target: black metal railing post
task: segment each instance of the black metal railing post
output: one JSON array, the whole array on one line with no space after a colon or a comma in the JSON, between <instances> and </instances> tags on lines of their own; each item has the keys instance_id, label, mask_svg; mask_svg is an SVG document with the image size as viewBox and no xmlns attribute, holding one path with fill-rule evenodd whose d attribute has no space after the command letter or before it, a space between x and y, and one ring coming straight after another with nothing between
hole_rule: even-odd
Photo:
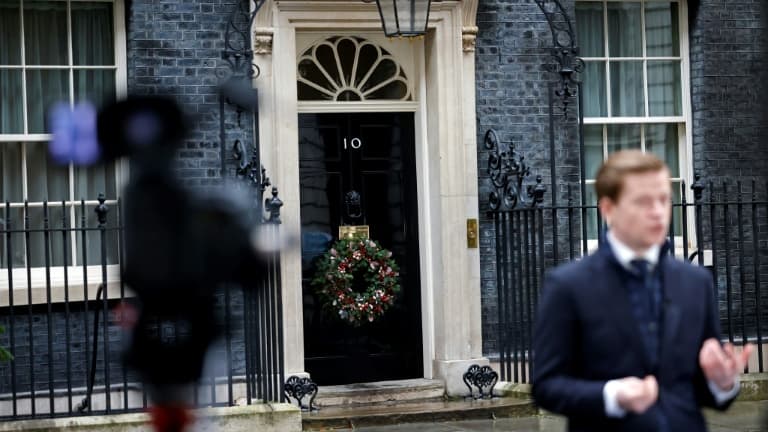
<instances>
[{"instance_id":1,"label":"black metal railing post","mask_svg":"<svg viewBox=\"0 0 768 432\"><path fill-rule=\"evenodd\" d=\"M107 259L106 238L107 216L109 209L105 203L106 199L102 192L98 196L99 203L95 209L95 213L97 214L100 243L101 267L102 276L101 280L102 298L103 332L104 374L104 381L105 389L104 391L107 414L111 413L111 393L109 339L109 317L107 267ZM96 350L96 345L93 349Z\"/></svg>"},{"instance_id":2,"label":"black metal railing post","mask_svg":"<svg viewBox=\"0 0 768 432\"><path fill-rule=\"evenodd\" d=\"M61 223L63 267L64 285L64 304L65 314L64 318L65 326L66 360L67 388L68 395L67 398L68 414L73 414L72 391L72 359L70 347L71 341L70 315L69 280L68 269L69 263L68 254L69 234L66 203L63 199L61 203L62 209L62 219Z\"/></svg>"},{"instance_id":3,"label":"black metal railing post","mask_svg":"<svg viewBox=\"0 0 768 432\"><path fill-rule=\"evenodd\" d=\"M232 352L232 337L231 333L232 329L231 321L232 311L232 289L231 284L226 284L224 287L224 309L225 307L224 319L225 335L224 333L225 351L225 362L227 370L227 388L228 402L230 406L234 405L234 394L233 383L234 379L233 374L233 368L234 368Z\"/></svg>"},{"instance_id":4,"label":"black metal railing post","mask_svg":"<svg viewBox=\"0 0 768 432\"><path fill-rule=\"evenodd\" d=\"M513 245L514 233L513 216L511 212L502 213L504 220L504 229L506 234L503 249L504 265L503 269L504 273L504 282L502 286L504 293L504 299L503 308L506 319L504 323L505 329L505 335L504 342L508 348L506 357L507 371L507 378L512 380L512 359L514 347L514 314L512 309L514 290L514 275L512 271L514 262L513 255L514 250Z\"/></svg>"},{"instance_id":5,"label":"black metal railing post","mask_svg":"<svg viewBox=\"0 0 768 432\"><path fill-rule=\"evenodd\" d=\"M732 279L731 255L730 244L731 243L730 228L731 224L729 219L729 198L727 188L727 184L724 180L723 185L723 218L724 240L725 263L726 283L727 320L728 334L728 339L732 344L734 341L734 333L732 312L733 308L732 296L733 292L731 283Z\"/></svg>"},{"instance_id":6,"label":"black metal railing post","mask_svg":"<svg viewBox=\"0 0 768 432\"><path fill-rule=\"evenodd\" d=\"M121 229L122 219L122 201L117 201L116 221L117 231L115 237L117 244L117 254L118 264L120 271L120 275L124 274L124 255L125 257L123 229ZM125 315L129 308L126 297L125 284L121 276L119 281L120 299L120 315L119 320L124 326L128 326ZM123 388L123 409L126 410L129 408L129 389L128 382L127 369L124 364L122 368ZM127 331L121 332L120 342L122 346L126 346L127 342Z\"/></svg>"},{"instance_id":7,"label":"black metal railing post","mask_svg":"<svg viewBox=\"0 0 768 432\"><path fill-rule=\"evenodd\" d=\"M533 344L533 332L531 328L531 263L530 242L531 228L529 222L531 210L526 208L523 212L523 255L521 260L521 264L525 273L525 283L520 294L520 304L521 314L524 318L523 323L523 334L521 338L524 346L521 357L521 375L523 382L527 381L527 375L526 370L530 362L530 349L527 348Z\"/></svg>"},{"instance_id":8,"label":"black metal railing post","mask_svg":"<svg viewBox=\"0 0 768 432\"><path fill-rule=\"evenodd\" d=\"M686 186L685 181L680 182L681 204L681 231L683 246L683 259L687 260L689 256L688 233L688 204L686 194Z\"/></svg>"},{"instance_id":9,"label":"black metal railing post","mask_svg":"<svg viewBox=\"0 0 768 432\"><path fill-rule=\"evenodd\" d=\"M284 401L284 354L282 296L279 260L279 249L274 248L269 255L268 266L268 279L270 283L271 303L273 330L271 352L272 350L272 363L275 367L272 371L273 395L272 400ZM264 208L269 215L266 224L270 244L279 245L279 227L281 223L280 214L283 203L278 196L278 188L273 186L270 197L265 200Z\"/></svg>"},{"instance_id":10,"label":"black metal railing post","mask_svg":"<svg viewBox=\"0 0 768 432\"><path fill-rule=\"evenodd\" d=\"M53 366L54 362L53 349L53 316L52 303L51 280L50 270L51 268L50 234L50 228L48 202L43 202L43 245L44 257L43 257L45 272L46 304L46 318L47 328L48 368L48 388L49 410L49 414L52 418L55 412L54 403L54 375Z\"/></svg>"},{"instance_id":11,"label":"black metal railing post","mask_svg":"<svg viewBox=\"0 0 768 432\"><path fill-rule=\"evenodd\" d=\"M493 212L491 216L494 227L495 239L495 248L496 254L495 261L497 296L497 339L499 347L500 369L502 380L506 380L507 376L505 368L505 350L506 344L503 343L505 334L506 327L504 321L505 316L503 312L504 281L503 274L503 265L504 245L503 241L505 231L501 229L501 220L502 214Z\"/></svg>"},{"instance_id":12,"label":"black metal railing post","mask_svg":"<svg viewBox=\"0 0 768 432\"><path fill-rule=\"evenodd\" d=\"M719 295L718 260L719 262L716 222L716 212L714 204L716 196L714 189L714 184L711 180L708 185L709 193L709 212L710 216L709 220L711 233L710 233L712 252L712 271L714 283L714 298L717 303L719 300Z\"/></svg>"},{"instance_id":13,"label":"black metal railing post","mask_svg":"<svg viewBox=\"0 0 768 432\"><path fill-rule=\"evenodd\" d=\"M574 232L573 222L574 218L574 210L572 188L569 183L567 190L567 201L568 209L567 207L568 229L568 235L567 239L568 243L568 254L569 260L575 259L575 251L573 238Z\"/></svg>"},{"instance_id":14,"label":"black metal railing post","mask_svg":"<svg viewBox=\"0 0 768 432\"><path fill-rule=\"evenodd\" d=\"M10 204L7 200L5 203L5 223L6 245L6 253L8 280L9 312L9 327L8 331L9 337L9 346L11 354L16 352L15 337L15 328L16 324L15 319L14 293L13 274L13 260L12 235L13 223L10 210ZM15 418L18 414L17 398L16 363L10 361L11 375L12 414Z\"/></svg>"},{"instance_id":15,"label":"black metal railing post","mask_svg":"<svg viewBox=\"0 0 768 432\"><path fill-rule=\"evenodd\" d=\"M743 204L742 200L743 196L742 183L739 179L737 182L737 234L738 244L737 242L739 262L738 264L739 272L739 291L742 345L746 345L747 341L746 306L746 295L745 290L746 286L746 270L744 249L745 249L744 227L743 220ZM746 363L744 373L748 372L748 366Z\"/></svg>"},{"instance_id":16,"label":"black metal railing post","mask_svg":"<svg viewBox=\"0 0 768 432\"><path fill-rule=\"evenodd\" d=\"M703 193L705 186L703 182L701 182L701 177L698 173L694 175L694 182L691 186L694 195L695 217L695 230L698 264L702 267L704 264L704 240L702 234L702 203Z\"/></svg>"},{"instance_id":17,"label":"black metal railing post","mask_svg":"<svg viewBox=\"0 0 768 432\"><path fill-rule=\"evenodd\" d=\"M24 200L24 228L25 250L27 281L27 309L29 353L30 401L31 399L31 413L34 417L36 413L36 387L33 358L34 358L34 337L32 329L33 319L33 300L31 251L29 205L28 200Z\"/></svg>"},{"instance_id":18,"label":"black metal railing post","mask_svg":"<svg viewBox=\"0 0 768 432\"><path fill-rule=\"evenodd\" d=\"M756 339L758 362L758 370L760 373L764 372L761 320L762 308L760 276L760 258L759 241L758 218L756 183L754 179L752 181L752 191L751 202L752 240L753 266L755 285L754 295L756 310L755 316L756 330Z\"/></svg>"},{"instance_id":19,"label":"black metal railing post","mask_svg":"<svg viewBox=\"0 0 768 432\"><path fill-rule=\"evenodd\" d=\"M87 252L88 248L87 233L87 213L84 199L81 199L80 204L81 218L80 225L81 243L82 247L81 254L81 263L83 279L83 310L85 359L86 371L90 371L92 367L89 353L91 348L90 346L89 321L89 306L88 273L87 269L88 265L88 257ZM91 393L87 392L86 397L79 407L79 411L87 410L88 414L92 412ZM88 374L84 376L85 382L85 387L88 388L89 384ZM92 349L96 351L95 345Z\"/></svg>"}]
</instances>

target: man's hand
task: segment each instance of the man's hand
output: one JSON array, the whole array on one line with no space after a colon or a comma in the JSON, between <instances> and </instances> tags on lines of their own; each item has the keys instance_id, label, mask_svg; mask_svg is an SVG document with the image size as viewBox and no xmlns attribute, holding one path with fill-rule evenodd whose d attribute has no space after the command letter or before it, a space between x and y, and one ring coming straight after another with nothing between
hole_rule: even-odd
<instances>
[{"instance_id":1,"label":"man's hand","mask_svg":"<svg viewBox=\"0 0 768 432\"><path fill-rule=\"evenodd\" d=\"M629 377L617 380L620 384L617 393L617 401L620 407L626 411L641 414L654 404L658 398L658 384L654 375L649 375L642 379L634 377Z\"/></svg>"},{"instance_id":2,"label":"man's hand","mask_svg":"<svg viewBox=\"0 0 768 432\"><path fill-rule=\"evenodd\" d=\"M738 376L743 370L753 350L753 344L746 344L741 353L736 353L731 343L726 343L723 347L718 340L714 338L710 338L705 341L699 353L699 362L706 378L717 386L721 391L728 391L732 389Z\"/></svg>"}]
</instances>

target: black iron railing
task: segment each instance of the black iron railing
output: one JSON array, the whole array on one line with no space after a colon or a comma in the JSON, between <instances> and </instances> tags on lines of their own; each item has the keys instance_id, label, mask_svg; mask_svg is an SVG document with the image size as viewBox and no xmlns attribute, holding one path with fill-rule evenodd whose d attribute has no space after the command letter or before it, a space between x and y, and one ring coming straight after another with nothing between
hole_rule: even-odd
<instances>
[{"instance_id":1,"label":"black iron railing","mask_svg":"<svg viewBox=\"0 0 768 432\"><path fill-rule=\"evenodd\" d=\"M0 345L12 354L13 360L0 362L0 421L95 414L112 414L145 410L149 401L138 376L123 365L122 354L128 335L124 329L132 322L132 292L120 279L124 253L119 201L109 201L100 196L98 201L44 203L0 204L0 328ZM236 287L224 286L219 290L215 307L220 319L225 336L211 349L203 378L188 391L191 406L226 406L284 400L282 388L284 380L283 359L282 309L279 254L275 251L267 253L267 274L251 286ZM272 214L261 226L260 234L278 244L280 203L275 191L265 206ZM157 330L165 338L184 336L185 328L179 323L157 323Z\"/></svg>"},{"instance_id":2,"label":"black iron railing","mask_svg":"<svg viewBox=\"0 0 768 432\"><path fill-rule=\"evenodd\" d=\"M673 221L670 225L671 254L705 267L712 273L719 309L723 338L740 345L749 342L756 344L756 355L747 371L763 372L768 365L765 359L768 327L768 185L751 184L705 183L698 177L692 187L694 200L686 200L686 183L680 183L679 198L673 201ZM547 206L542 204L543 186L528 187L529 203L518 200L511 206L498 206L488 214L493 228L491 244L495 250L495 282L497 287L498 329L498 346L502 381L530 382L531 347L533 335L532 325L545 272L558 264L579 258L598 247L604 225L595 203L580 204L573 192L581 189L580 185L565 186L565 206Z\"/></svg>"}]
</instances>

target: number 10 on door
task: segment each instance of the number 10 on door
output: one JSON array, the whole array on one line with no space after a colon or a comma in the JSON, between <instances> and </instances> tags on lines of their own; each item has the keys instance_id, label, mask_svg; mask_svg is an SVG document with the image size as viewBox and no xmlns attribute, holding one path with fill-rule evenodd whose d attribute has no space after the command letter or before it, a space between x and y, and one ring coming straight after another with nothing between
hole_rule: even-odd
<instances>
[{"instance_id":1,"label":"number 10 on door","mask_svg":"<svg viewBox=\"0 0 768 432\"><path fill-rule=\"evenodd\" d=\"M346 150L350 147L354 149L358 149L361 147L362 143L360 139L356 137L351 139L349 143L347 139L346 136L343 140L344 151L345 150Z\"/></svg>"}]
</instances>

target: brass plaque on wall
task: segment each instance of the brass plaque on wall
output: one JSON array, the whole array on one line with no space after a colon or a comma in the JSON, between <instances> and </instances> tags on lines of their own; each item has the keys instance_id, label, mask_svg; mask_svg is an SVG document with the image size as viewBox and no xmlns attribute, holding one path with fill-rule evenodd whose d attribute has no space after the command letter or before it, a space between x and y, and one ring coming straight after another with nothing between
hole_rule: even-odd
<instances>
[{"instance_id":1,"label":"brass plaque on wall","mask_svg":"<svg viewBox=\"0 0 768 432\"><path fill-rule=\"evenodd\" d=\"M352 225L347 225L345 226L339 226L339 239L346 238L361 238L366 239L370 238L368 225L360 225L356 226Z\"/></svg>"}]
</instances>

